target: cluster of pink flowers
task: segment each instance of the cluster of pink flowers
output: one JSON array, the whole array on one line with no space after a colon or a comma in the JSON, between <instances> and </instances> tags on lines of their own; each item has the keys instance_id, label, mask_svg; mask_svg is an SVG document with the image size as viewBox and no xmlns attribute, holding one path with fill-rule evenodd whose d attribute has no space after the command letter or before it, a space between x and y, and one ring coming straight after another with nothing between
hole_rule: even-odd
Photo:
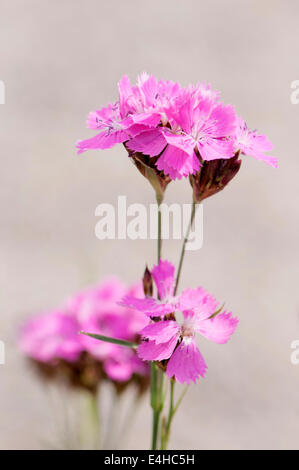
<instances>
[{"instance_id":1,"label":"cluster of pink flowers","mask_svg":"<svg viewBox=\"0 0 299 470\"><path fill-rule=\"evenodd\" d=\"M110 278L97 286L78 293L66 301L61 309L39 315L29 320L22 329L20 337L20 346L25 354L37 362L55 367L62 361L74 367L79 363L83 355L88 355L96 361L96 368L101 368L108 379L117 382L129 382L133 376L147 376L148 372L147 365L138 358L134 350L109 343L97 341L89 337L79 334L80 330L87 331L131 341L136 341L140 330L147 324L147 319L137 311L120 306L118 303L124 295L132 295L140 298L144 297L141 282L129 288L116 278Z\"/></svg>"},{"instance_id":2,"label":"cluster of pink flowers","mask_svg":"<svg viewBox=\"0 0 299 470\"><path fill-rule=\"evenodd\" d=\"M156 169L174 180L199 172L203 162L221 159L231 159L237 154L246 154L262 160L275 167L277 166L277 159L264 153L272 150L273 146L266 137L248 129L244 121L237 116L233 106L223 104L219 99L219 93L211 89L209 85L201 83L184 88L175 82L159 80L144 73L138 77L136 86L132 86L128 77L124 75L118 85L119 96L117 101L90 114L86 124L90 128L101 132L89 139L78 141L78 154L90 149L108 149L119 143L124 143L129 152L139 152L153 159Z\"/></svg>"},{"instance_id":3,"label":"cluster of pink flowers","mask_svg":"<svg viewBox=\"0 0 299 470\"><path fill-rule=\"evenodd\" d=\"M180 383L196 382L200 375L204 377L207 366L195 342L195 333L199 333L209 339L218 343L226 343L235 330L238 322L230 313L219 312L219 303L202 288L187 289L179 296L173 296L175 267L169 262L161 260L152 270L151 274L157 287L158 299L148 296L144 297L141 282L128 289L117 278L110 278L96 287L85 290L68 299L61 309L40 315L29 320L24 326L21 333L20 344L24 353L39 363L44 363L55 367L61 361L76 365L83 354L89 354L103 370L106 376L114 382L129 382L134 375L146 376L148 372L146 361L166 361L166 372L169 377L173 377ZM138 357L133 349L108 342L100 341L85 335L79 335L80 330L113 338L140 343L137 350ZM183 318L181 322L177 316L178 311L182 313Z\"/></svg>"},{"instance_id":4,"label":"cluster of pink flowers","mask_svg":"<svg viewBox=\"0 0 299 470\"><path fill-rule=\"evenodd\" d=\"M166 361L162 366L166 366L166 374L171 378L175 378L180 384L194 382L201 376L204 377L207 367L205 361L198 348L195 341L195 336L197 332L203 336L217 343L222 344L227 342L236 329L238 322L237 318L232 317L231 312L222 312L217 301L201 287L194 289L187 289L178 296L174 296L175 268L169 261L160 260L159 264L153 268L152 275L157 287L159 301L150 297L142 299L129 295L123 298L121 305L142 312L151 319L150 323L141 330L142 341L138 348L139 357L147 361ZM182 322L178 316L179 311L182 315Z\"/></svg>"}]
</instances>

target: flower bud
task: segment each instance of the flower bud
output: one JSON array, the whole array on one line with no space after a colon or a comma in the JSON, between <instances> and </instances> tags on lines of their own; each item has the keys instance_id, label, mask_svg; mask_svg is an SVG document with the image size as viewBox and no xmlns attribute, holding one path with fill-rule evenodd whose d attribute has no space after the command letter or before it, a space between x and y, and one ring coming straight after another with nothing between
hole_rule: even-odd
<instances>
[{"instance_id":1,"label":"flower bud","mask_svg":"<svg viewBox=\"0 0 299 470\"><path fill-rule=\"evenodd\" d=\"M150 271L146 265L146 267L143 277L143 285L144 295L147 297L152 297L153 293L153 282L152 275Z\"/></svg>"},{"instance_id":2,"label":"flower bud","mask_svg":"<svg viewBox=\"0 0 299 470\"><path fill-rule=\"evenodd\" d=\"M169 175L165 175L163 171L158 170L155 164L159 157L150 157L139 152L134 152L127 148L125 144L124 145L128 152L129 156L133 161L135 165L141 174L147 179L154 189L158 198L159 197L162 201L167 185L172 181Z\"/></svg>"},{"instance_id":3,"label":"flower bud","mask_svg":"<svg viewBox=\"0 0 299 470\"><path fill-rule=\"evenodd\" d=\"M237 152L231 159L219 159L208 161L203 161L200 171L193 175L189 175L189 180L193 190L193 195L194 201L198 203L222 190L233 178L239 171L241 164L241 160L238 160L239 156L239 152Z\"/></svg>"}]
</instances>

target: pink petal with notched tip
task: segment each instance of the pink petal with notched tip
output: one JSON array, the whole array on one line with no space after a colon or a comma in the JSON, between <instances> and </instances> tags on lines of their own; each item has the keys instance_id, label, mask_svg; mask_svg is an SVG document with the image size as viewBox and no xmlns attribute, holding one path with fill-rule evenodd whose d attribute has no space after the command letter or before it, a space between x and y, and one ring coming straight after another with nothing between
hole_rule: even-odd
<instances>
[{"instance_id":1,"label":"pink petal with notched tip","mask_svg":"<svg viewBox=\"0 0 299 470\"><path fill-rule=\"evenodd\" d=\"M209 118L210 124L209 128L210 134L215 138L222 138L233 134L235 130L236 126L236 115L235 110L233 106L229 105L224 106L222 103L218 103L212 110Z\"/></svg>"},{"instance_id":2,"label":"pink petal with notched tip","mask_svg":"<svg viewBox=\"0 0 299 470\"><path fill-rule=\"evenodd\" d=\"M269 141L265 135L258 134L256 131L252 131L248 129L247 125L242 118L238 117L237 120L237 126L234 139L236 149L241 151L243 154L251 156L259 160L262 160L274 167L277 168L278 165L276 157L270 156L263 153L273 150L273 144Z\"/></svg>"},{"instance_id":3,"label":"pink petal with notched tip","mask_svg":"<svg viewBox=\"0 0 299 470\"><path fill-rule=\"evenodd\" d=\"M173 264L166 260L160 260L158 265L154 266L152 270L152 275L157 287L159 295L162 299L168 296L172 296L173 292L175 279L174 276L175 272L175 268Z\"/></svg>"},{"instance_id":4,"label":"pink petal with notched tip","mask_svg":"<svg viewBox=\"0 0 299 470\"><path fill-rule=\"evenodd\" d=\"M207 367L204 359L194 342L187 343L183 340L174 352L169 361L167 365L166 373L170 379L171 378L174 377L176 381L182 384L190 384L191 381L196 382L199 376L204 377Z\"/></svg>"},{"instance_id":5,"label":"pink petal with notched tip","mask_svg":"<svg viewBox=\"0 0 299 470\"><path fill-rule=\"evenodd\" d=\"M155 105L158 89L158 83L156 79L153 75L151 76L146 75L148 74L142 74L144 75L138 77L138 84L141 95L143 99L144 104L146 107L150 107Z\"/></svg>"},{"instance_id":6,"label":"pink petal with notched tip","mask_svg":"<svg viewBox=\"0 0 299 470\"><path fill-rule=\"evenodd\" d=\"M119 104L120 114L122 118L125 118L128 114L130 112L135 112L136 108L135 103L136 103L136 99L134 96L134 92L130 83L129 77L125 74L120 80L118 84L119 98Z\"/></svg>"},{"instance_id":7,"label":"pink petal with notched tip","mask_svg":"<svg viewBox=\"0 0 299 470\"><path fill-rule=\"evenodd\" d=\"M211 319L208 319L200 322L195 328L198 332L208 339L215 342L219 344L223 344L227 342L235 331L238 324L238 318L232 316L232 314L224 312Z\"/></svg>"},{"instance_id":8,"label":"pink petal with notched tip","mask_svg":"<svg viewBox=\"0 0 299 470\"><path fill-rule=\"evenodd\" d=\"M156 164L158 169L171 177L171 179L179 179L190 174L193 174L200 169L200 163L193 150L191 155L185 151L177 147L178 146L168 145L162 154L159 158Z\"/></svg>"},{"instance_id":9,"label":"pink petal with notched tip","mask_svg":"<svg viewBox=\"0 0 299 470\"><path fill-rule=\"evenodd\" d=\"M116 131L110 131L112 132L105 131L89 139L78 141L77 145L78 151L77 153L80 154L88 150L93 149L93 150L100 149L107 149L111 148L118 143L121 143L129 139L127 132L123 130L118 130Z\"/></svg>"},{"instance_id":10,"label":"pink petal with notched tip","mask_svg":"<svg viewBox=\"0 0 299 470\"><path fill-rule=\"evenodd\" d=\"M214 297L209 294L201 287L200 287L196 289L187 289L182 292L178 299L177 305L177 309L183 312L185 317L189 316L190 310L192 315L196 315L199 322L206 319L216 312L219 304Z\"/></svg>"},{"instance_id":11,"label":"pink petal with notched tip","mask_svg":"<svg viewBox=\"0 0 299 470\"><path fill-rule=\"evenodd\" d=\"M198 142L197 146L200 154L203 159L209 161L217 159L228 159L234 157L234 145L232 141L228 140L215 139L208 137Z\"/></svg>"}]
</instances>

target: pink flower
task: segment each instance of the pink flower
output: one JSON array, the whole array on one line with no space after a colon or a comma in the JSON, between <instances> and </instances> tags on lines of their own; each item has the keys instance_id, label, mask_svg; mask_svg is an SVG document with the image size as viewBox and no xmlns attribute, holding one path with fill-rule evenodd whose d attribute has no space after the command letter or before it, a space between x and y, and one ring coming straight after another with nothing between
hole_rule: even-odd
<instances>
[{"instance_id":1,"label":"pink flower","mask_svg":"<svg viewBox=\"0 0 299 470\"><path fill-rule=\"evenodd\" d=\"M79 325L79 330L130 341L136 341L139 332L149 321L138 311L122 307L117 302L126 294L142 297L143 293L141 283L128 288L117 278L109 278L97 286L86 290L76 295L66 303L66 309L71 315L75 317ZM85 350L102 363L107 376L116 381L128 381L135 373L143 375L147 372L147 368L142 363L133 350L119 345L97 340L93 338L83 335L82 338L82 344Z\"/></svg>"},{"instance_id":2,"label":"pink flower","mask_svg":"<svg viewBox=\"0 0 299 470\"><path fill-rule=\"evenodd\" d=\"M230 137L235 133L235 112L233 106L225 106L217 101L218 93L212 93L208 87L199 84L195 87L191 87L187 90L180 90L165 110L165 114L167 122L166 126L160 126L155 129L146 130L137 135L127 143L129 149L137 152L141 152L152 157L158 155L157 168L174 179L193 174L200 170L199 155L203 160L224 159L233 157L234 153L233 141Z\"/></svg>"},{"instance_id":3,"label":"pink flower","mask_svg":"<svg viewBox=\"0 0 299 470\"><path fill-rule=\"evenodd\" d=\"M222 159L230 159L235 155L236 149L267 161L271 165L276 166L276 158L264 156L263 152L273 148L265 136L261 136L254 132L248 132L241 120L237 120L234 107L230 105L225 105L219 101L219 92L211 89L210 85L200 83L183 88L177 83L158 79L143 72L137 79L137 84L133 87L126 75L122 77L118 85L118 101L90 114L86 124L89 128L100 131L95 137L77 142L78 154L90 149L107 149L124 142L131 158L139 154L149 157L156 170L174 180L199 173L202 162Z\"/></svg>"},{"instance_id":4,"label":"pink flower","mask_svg":"<svg viewBox=\"0 0 299 470\"><path fill-rule=\"evenodd\" d=\"M173 93L175 88L176 84L158 84L155 78L146 74L142 74L138 79L138 86L132 87L127 76L123 76L118 85L119 93L119 100L97 111L90 113L87 122L87 127L96 130L101 130L101 133L90 139L77 142L78 154L90 149L107 149L112 147L116 144L128 141L143 131L154 128L160 123L161 117L161 113L164 107L163 103L169 104L167 97L169 93ZM159 90L159 98L156 96Z\"/></svg>"},{"instance_id":5,"label":"pink flower","mask_svg":"<svg viewBox=\"0 0 299 470\"><path fill-rule=\"evenodd\" d=\"M98 368L101 364L107 376L115 382L129 381L133 375L146 376L148 372L148 366L139 359L134 350L110 343L97 340L87 336L78 334L82 330L88 332L130 341L136 341L139 336L139 331L148 323L148 319L138 311L126 308L116 304L126 294L139 298L143 296L142 284L138 283L128 288L118 278L108 278L97 286L85 290L68 299L61 309L41 315L29 320L23 328L20 337L20 347L25 354L36 361L54 365L60 360L75 363L82 358L81 353L87 353L98 362Z\"/></svg>"},{"instance_id":6,"label":"pink flower","mask_svg":"<svg viewBox=\"0 0 299 470\"><path fill-rule=\"evenodd\" d=\"M37 361L48 363L56 362L56 360L63 359L69 362L73 362L77 360L83 350L80 336L78 335L79 325L76 319L66 314L60 310L57 310L38 316L28 321L21 331L20 342L20 347L26 355Z\"/></svg>"},{"instance_id":7,"label":"pink flower","mask_svg":"<svg viewBox=\"0 0 299 470\"><path fill-rule=\"evenodd\" d=\"M186 383L195 382L200 376L204 377L207 366L195 342L195 336L198 332L203 336L219 344L226 343L234 332L238 323L238 319L232 317L231 313L224 312L214 316L219 306L216 300L202 288L192 289L187 289L179 296L173 297L174 275L174 266L167 261L160 261L159 265L155 266L152 273L156 284L159 296L163 300L156 300L151 298L137 299L127 295L122 301L122 305L140 310L148 316L156 319L140 331L143 340L138 349L139 358L149 361L157 361L168 360L166 372L169 377L173 377L180 383ZM182 312L182 321L178 320L175 316L176 312Z\"/></svg>"},{"instance_id":8,"label":"pink flower","mask_svg":"<svg viewBox=\"0 0 299 470\"><path fill-rule=\"evenodd\" d=\"M277 158L272 156L267 155L263 152L273 151L273 144L269 141L265 135L258 134L257 131L250 131L247 126L244 120L238 117L237 122L237 126L235 136L235 148L243 154L252 156L259 160L263 160L270 165L277 168L278 164L277 162Z\"/></svg>"}]
</instances>

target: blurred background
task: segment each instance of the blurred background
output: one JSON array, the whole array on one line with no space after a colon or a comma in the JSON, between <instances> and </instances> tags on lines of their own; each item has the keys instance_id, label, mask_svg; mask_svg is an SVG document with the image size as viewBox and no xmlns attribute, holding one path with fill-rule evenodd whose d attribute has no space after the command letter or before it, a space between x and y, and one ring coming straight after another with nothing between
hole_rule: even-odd
<instances>
[{"instance_id":1,"label":"blurred background","mask_svg":"<svg viewBox=\"0 0 299 470\"><path fill-rule=\"evenodd\" d=\"M53 409L48 396L18 350L17 335L20 324L33 313L56 307L70 294L114 273L130 284L141 277L146 262L151 266L157 257L155 241L99 241L94 235L96 206L103 202L116 204L118 195L127 195L128 204L138 202L148 205L154 201L153 190L132 165L121 145L109 150L76 155L75 141L94 135L84 127L87 113L117 98L117 81L126 72L134 83L137 73L146 71L160 78L178 81L183 85L204 80L221 91L224 102L233 104L250 127L265 133L274 144L280 167L276 170L250 157L245 157L238 175L225 190L204 202L204 244L201 250L187 253L180 288L203 285L240 318L239 329L225 347L201 339L200 347L208 365L208 376L190 389L175 420L170 447L180 449L298 449L299 413L299 366L290 364L291 342L299 337L298 252L298 141L299 105L290 104L291 82L298 79L298 26L299 4L294 0L159 1L39 0L1 0L0 37L0 78L6 84L6 104L0 106L1 177L0 192L1 233L0 294L0 338L6 345L6 364L0 366L0 449L43 449ZM125 447L130 448L149 448L151 409L145 399ZM190 203L191 191L187 180L168 187L166 202ZM164 255L174 262L178 261L180 241L164 242Z\"/></svg>"}]
</instances>

